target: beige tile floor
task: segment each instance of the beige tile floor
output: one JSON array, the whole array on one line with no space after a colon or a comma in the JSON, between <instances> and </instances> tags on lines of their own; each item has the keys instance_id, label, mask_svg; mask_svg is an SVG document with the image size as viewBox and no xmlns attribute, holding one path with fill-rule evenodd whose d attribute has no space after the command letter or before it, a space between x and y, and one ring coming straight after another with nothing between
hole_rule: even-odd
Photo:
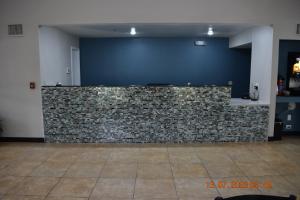
<instances>
[{"instance_id":1,"label":"beige tile floor","mask_svg":"<svg viewBox=\"0 0 300 200\"><path fill-rule=\"evenodd\" d=\"M218 196L226 197L244 194L269 194L286 196L290 194L300 195L300 137L286 137L283 141L264 143L246 143L175 145L137 145L71 144L13 143L0 143L0 199L9 200L132 200L211 200Z\"/></svg>"}]
</instances>

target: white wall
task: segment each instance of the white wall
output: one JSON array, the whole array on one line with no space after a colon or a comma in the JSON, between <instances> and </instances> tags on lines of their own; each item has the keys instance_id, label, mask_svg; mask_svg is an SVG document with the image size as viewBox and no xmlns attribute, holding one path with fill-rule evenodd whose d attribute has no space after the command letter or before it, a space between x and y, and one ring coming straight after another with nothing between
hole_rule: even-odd
<instances>
[{"instance_id":1,"label":"white wall","mask_svg":"<svg viewBox=\"0 0 300 200\"><path fill-rule=\"evenodd\" d=\"M71 69L71 46L75 47L79 47L79 41L78 37L73 36L62 31L56 28L44 26L39 28L39 37L40 59L41 81L42 85L54 85L58 82L62 83L62 85L72 85L71 73L67 73L67 68Z\"/></svg>"},{"instance_id":2,"label":"white wall","mask_svg":"<svg viewBox=\"0 0 300 200\"><path fill-rule=\"evenodd\" d=\"M251 65L250 82L250 92L252 92L254 84L259 84L260 100L264 103L270 104L271 93L272 73L271 74L272 68L272 64L273 32L273 28L269 26L263 26L261 27L257 27L246 31L234 36L230 38L229 43L230 48L243 46L243 45L251 43L252 47Z\"/></svg>"},{"instance_id":3,"label":"white wall","mask_svg":"<svg viewBox=\"0 0 300 200\"><path fill-rule=\"evenodd\" d=\"M0 0L0 114L5 120L5 136L34 137L39 137L43 136L42 113L40 87L40 72L38 44L38 25L71 24L104 23L205 23L245 23L267 25L273 24L275 36L273 42L275 45L278 41L278 39L287 37L295 39L300 37L295 34L295 26L300 20L300 14L299 10L300 4L300 0L183 0L84 0ZM12 23L22 23L24 26L24 37L14 38L7 36L7 24ZM278 55L273 47L272 72L272 87L276 89L277 67L277 63ZM273 110L275 113L275 93L272 89L271 102L271 112L270 121L273 121ZM32 80L36 81L38 86L36 90L32 91L28 89L28 82ZM278 44L273 46L277 48Z\"/></svg>"},{"instance_id":4,"label":"white wall","mask_svg":"<svg viewBox=\"0 0 300 200\"><path fill-rule=\"evenodd\" d=\"M273 37L273 29L270 27L262 27L252 30L252 51L251 62L250 85L250 91L252 91L255 83L259 83L260 100L266 103L270 103L271 93L271 83L272 59Z\"/></svg>"},{"instance_id":5,"label":"white wall","mask_svg":"<svg viewBox=\"0 0 300 200\"><path fill-rule=\"evenodd\" d=\"M252 37L253 29L248 29L250 30L247 30L243 32L233 36L229 38L229 48L237 48L242 46L248 44L252 43Z\"/></svg>"},{"instance_id":6,"label":"white wall","mask_svg":"<svg viewBox=\"0 0 300 200\"><path fill-rule=\"evenodd\" d=\"M2 28L0 30L0 118L4 127L4 132L1 136L12 137L41 137L43 134L43 127L41 103L40 82L40 75L38 55L39 55L38 48L38 30L36 26L26 24L24 27L24 31L26 32L26 36L22 37L11 37L7 36L7 30ZM29 89L29 81L35 81L38 89L32 90Z\"/></svg>"}]
</instances>

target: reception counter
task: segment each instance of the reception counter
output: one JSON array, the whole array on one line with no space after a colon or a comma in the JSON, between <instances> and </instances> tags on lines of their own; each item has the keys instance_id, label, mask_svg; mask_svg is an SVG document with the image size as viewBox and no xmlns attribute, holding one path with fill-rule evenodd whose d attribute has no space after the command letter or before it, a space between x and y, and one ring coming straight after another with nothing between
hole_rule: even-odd
<instances>
[{"instance_id":1,"label":"reception counter","mask_svg":"<svg viewBox=\"0 0 300 200\"><path fill-rule=\"evenodd\" d=\"M45 138L46 142L55 143L187 143L240 142L267 141L267 133L269 106L265 104L253 104L237 102L231 99L231 87L223 86L179 87L170 86L152 87L135 86L129 87L111 87L100 86L96 87L42 87L42 94Z\"/></svg>"}]
</instances>

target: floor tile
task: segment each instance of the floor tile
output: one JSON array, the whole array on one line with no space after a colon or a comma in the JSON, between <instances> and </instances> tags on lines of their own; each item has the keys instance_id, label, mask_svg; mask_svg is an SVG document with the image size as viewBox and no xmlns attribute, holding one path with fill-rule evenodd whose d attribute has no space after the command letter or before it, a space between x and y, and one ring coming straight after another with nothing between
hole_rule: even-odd
<instances>
[{"instance_id":1,"label":"floor tile","mask_svg":"<svg viewBox=\"0 0 300 200\"><path fill-rule=\"evenodd\" d=\"M53 151L42 149L38 148L40 149L35 150L37 149L30 149L24 153L24 161L41 161L41 162L45 161L52 155L54 151Z\"/></svg>"},{"instance_id":2,"label":"floor tile","mask_svg":"<svg viewBox=\"0 0 300 200\"><path fill-rule=\"evenodd\" d=\"M0 170L1 170L8 166L11 162L12 161L2 160L0 158Z\"/></svg>"},{"instance_id":3,"label":"floor tile","mask_svg":"<svg viewBox=\"0 0 300 200\"><path fill-rule=\"evenodd\" d=\"M78 162L91 163L105 163L108 159L110 155L111 151L107 150L102 150L98 151L89 151L81 153L78 157L76 161Z\"/></svg>"},{"instance_id":4,"label":"floor tile","mask_svg":"<svg viewBox=\"0 0 300 200\"><path fill-rule=\"evenodd\" d=\"M283 154L273 151L265 153L259 152L258 155L262 160L267 161L277 161L281 162L288 161L286 157Z\"/></svg>"},{"instance_id":5,"label":"floor tile","mask_svg":"<svg viewBox=\"0 0 300 200\"><path fill-rule=\"evenodd\" d=\"M197 153L183 152L174 152L176 153L172 152L174 153L169 153L169 158L171 163L201 163L200 159L199 158L196 154Z\"/></svg>"},{"instance_id":6,"label":"floor tile","mask_svg":"<svg viewBox=\"0 0 300 200\"><path fill-rule=\"evenodd\" d=\"M138 162L142 164L145 163L169 163L169 158L168 153L163 151L161 152L158 151L160 150L152 151L147 151L145 150L139 154Z\"/></svg>"},{"instance_id":7,"label":"floor tile","mask_svg":"<svg viewBox=\"0 0 300 200\"><path fill-rule=\"evenodd\" d=\"M24 177L7 176L3 176L1 177L0 178L0 194L4 194L20 183L21 183L24 178Z\"/></svg>"},{"instance_id":8,"label":"floor tile","mask_svg":"<svg viewBox=\"0 0 300 200\"><path fill-rule=\"evenodd\" d=\"M132 153L136 153L140 152L140 145L137 146L139 147L133 147L136 145L132 144L127 144L127 147L121 147L113 146L116 148L112 148L111 151L112 155L114 153L119 153L121 152L129 154Z\"/></svg>"},{"instance_id":9,"label":"floor tile","mask_svg":"<svg viewBox=\"0 0 300 200\"><path fill-rule=\"evenodd\" d=\"M83 198L69 197L52 197L50 196L45 199L46 200L88 200L88 198Z\"/></svg>"},{"instance_id":10,"label":"floor tile","mask_svg":"<svg viewBox=\"0 0 300 200\"><path fill-rule=\"evenodd\" d=\"M41 164L41 162L39 161L18 161L20 162L15 162L11 164L7 167L1 170L0 171L0 176L10 175L15 176L26 176L30 174L33 170Z\"/></svg>"},{"instance_id":11,"label":"floor tile","mask_svg":"<svg viewBox=\"0 0 300 200\"><path fill-rule=\"evenodd\" d=\"M259 156L254 153L250 151L246 151L239 153L230 155L230 157L231 157L233 161L250 163L255 163L264 161L259 157Z\"/></svg>"},{"instance_id":12,"label":"floor tile","mask_svg":"<svg viewBox=\"0 0 300 200\"><path fill-rule=\"evenodd\" d=\"M266 163L278 173L276 174L285 175L292 175L292 174L296 175L300 175L300 165L294 164L293 162L287 161L271 161Z\"/></svg>"},{"instance_id":13,"label":"floor tile","mask_svg":"<svg viewBox=\"0 0 300 200\"><path fill-rule=\"evenodd\" d=\"M102 170L103 166L102 164L84 163L80 162L81 163L74 163L67 171L64 176L67 177L94 177L96 178L100 176L101 168Z\"/></svg>"},{"instance_id":14,"label":"floor tile","mask_svg":"<svg viewBox=\"0 0 300 200\"><path fill-rule=\"evenodd\" d=\"M235 145L229 145L223 148L225 148L225 153L231 157L232 159L243 156L244 155L248 155L246 156L253 155L255 154L248 148L247 147L247 146L241 144L237 144ZM256 154L255 156L257 156Z\"/></svg>"},{"instance_id":15,"label":"floor tile","mask_svg":"<svg viewBox=\"0 0 300 200\"><path fill-rule=\"evenodd\" d=\"M54 153L52 156L51 155L47 161L58 162L73 162L79 157L80 153L78 152L73 152L69 150L65 150L67 151L62 151Z\"/></svg>"},{"instance_id":16,"label":"floor tile","mask_svg":"<svg viewBox=\"0 0 300 200\"><path fill-rule=\"evenodd\" d=\"M175 181L177 193L181 200L182 199L199 199L203 198L204 199L207 197L211 197L212 200L214 196L215 197L218 196L219 193L218 193L216 188L212 188L208 187L209 182L210 184L211 179L207 178L203 178L185 179L177 179L176 177Z\"/></svg>"},{"instance_id":17,"label":"floor tile","mask_svg":"<svg viewBox=\"0 0 300 200\"><path fill-rule=\"evenodd\" d=\"M153 180L149 179L137 179L136 182L134 198L175 198L177 197L173 179L157 179Z\"/></svg>"},{"instance_id":18,"label":"floor tile","mask_svg":"<svg viewBox=\"0 0 300 200\"><path fill-rule=\"evenodd\" d=\"M171 154L190 153L195 153L197 148L193 147L185 146L181 145L177 147L168 147L168 149L167 149L170 155Z\"/></svg>"},{"instance_id":19,"label":"floor tile","mask_svg":"<svg viewBox=\"0 0 300 200\"><path fill-rule=\"evenodd\" d=\"M132 200L178 200L178 198L135 198Z\"/></svg>"},{"instance_id":20,"label":"floor tile","mask_svg":"<svg viewBox=\"0 0 300 200\"><path fill-rule=\"evenodd\" d=\"M18 186L8 192L11 194L24 195L29 195L46 196L53 187L57 184L59 180L58 178L50 177L26 177Z\"/></svg>"},{"instance_id":21,"label":"floor tile","mask_svg":"<svg viewBox=\"0 0 300 200\"><path fill-rule=\"evenodd\" d=\"M43 163L34 170L32 171L31 176L49 177L62 177L70 166L71 166L71 163L69 162L64 162L58 161L60 162L54 161L48 161Z\"/></svg>"},{"instance_id":22,"label":"floor tile","mask_svg":"<svg viewBox=\"0 0 300 200\"><path fill-rule=\"evenodd\" d=\"M101 173L101 177L106 178L136 178L137 170L137 163L133 164L118 163L120 162L115 163L109 162L104 167Z\"/></svg>"},{"instance_id":23,"label":"floor tile","mask_svg":"<svg viewBox=\"0 0 300 200\"><path fill-rule=\"evenodd\" d=\"M196 148L195 147L195 152L201 155L212 154L224 154L224 148L223 148L219 145L213 145L207 144L203 144L203 146Z\"/></svg>"},{"instance_id":24,"label":"floor tile","mask_svg":"<svg viewBox=\"0 0 300 200\"><path fill-rule=\"evenodd\" d=\"M121 198L107 197L92 197L88 199L91 200L134 200L131 198Z\"/></svg>"},{"instance_id":25,"label":"floor tile","mask_svg":"<svg viewBox=\"0 0 300 200\"><path fill-rule=\"evenodd\" d=\"M112 162L129 163L133 163L138 161L139 155L139 151L135 150L127 150L123 151L113 151L110 156L108 160L108 162Z\"/></svg>"},{"instance_id":26,"label":"floor tile","mask_svg":"<svg viewBox=\"0 0 300 200\"><path fill-rule=\"evenodd\" d=\"M274 175L278 175L278 172L265 162L261 162L261 163L250 164L246 163L237 163L238 166L245 175L250 177L251 176L261 176Z\"/></svg>"},{"instance_id":27,"label":"floor tile","mask_svg":"<svg viewBox=\"0 0 300 200\"><path fill-rule=\"evenodd\" d=\"M0 160L5 161L14 161L19 160L19 161L24 159L23 154L19 151L17 149L9 148L5 148L3 149L2 150L0 156Z\"/></svg>"},{"instance_id":28,"label":"floor tile","mask_svg":"<svg viewBox=\"0 0 300 200\"><path fill-rule=\"evenodd\" d=\"M200 159L203 163L220 164L229 163L233 163L233 161L228 155L223 152L205 152L201 153L201 152L197 154Z\"/></svg>"},{"instance_id":29,"label":"floor tile","mask_svg":"<svg viewBox=\"0 0 300 200\"><path fill-rule=\"evenodd\" d=\"M138 167L137 178L142 179L171 179L172 177L172 172L170 164L161 164L157 163L159 164L139 164Z\"/></svg>"},{"instance_id":30,"label":"floor tile","mask_svg":"<svg viewBox=\"0 0 300 200\"><path fill-rule=\"evenodd\" d=\"M216 198L214 197L206 197L192 198L188 198L184 197L182 198L177 199L180 200L213 200Z\"/></svg>"},{"instance_id":31,"label":"floor tile","mask_svg":"<svg viewBox=\"0 0 300 200\"><path fill-rule=\"evenodd\" d=\"M133 179L116 179L100 178L95 187L91 195L91 199L110 199L108 198L115 199L113 198L119 199L117 198L124 199L129 199L133 198L135 180Z\"/></svg>"},{"instance_id":32,"label":"floor tile","mask_svg":"<svg viewBox=\"0 0 300 200\"><path fill-rule=\"evenodd\" d=\"M159 153L163 154L168 153L168 148L164 145L160 147L144 147L140 148L140 153L154 153L161 154Z\"/></svg>"},{"instance_id":33,"label":"floor tile","mask_svg":"<svg viewBox=\"0 0 300 200\"><path fill-rule=\"evenodd\" d=\"M90 194L92 190L96 183L97 178L62 178L59 183L55 186L55 188L51 191L50 196L57 196L76 197L89 197Z\"/></svg>"},{"instance_id":34,"label":"floor tile","mask_svg":"<svg viewBox=\"0 0 300 200\"><path fill-rule=\"evenodd\" d=\"M282 176L290 183L300 192L300 175L288 175L286 176Z\"/></svg>"},{"instance_id":35,"label":"floor tile","mask_svg":"<svg viewBox=\"0 0 300 200\"><path fill-rule=\"evenodd\" d=\"M267 153L274 152L275 149L272 147L273 145L269 143L251 143L253 144L248 144L247 147L252 151L258 154L263 153Z\"/></svg>"},{"instance_id":36,"label":"floor tile","mask_svg":"<svg viewBox=\"0 0 300 200\"><path fill-rule=\"evenodd\" d=\"M210 177L215 178L227 177L231 177L244 176L243 172L239 169L239 167L234 164L205 164L205 166L210 176Z\"/></svg>"},{"instance_id":37,"label":"floor tile","mask_svg":"<svg viewBox=\"0 0 300 200\"><path fill-rule=\"evenodd\" d=\"M194 163L190 164L177 163L171 165L174 177L177 178L191 178L204 177L208 177L208 176L207 172L205 168L202 164L198 164Z\"/></svg>"},{"instance_id":38,"label":"floor tile","mask_svg":"<svg viewBox=\"0 0 300 200\"><path fill-rule=\"evenodd\" d=\"M45 197L43 196L28 196L12 195L7 195L3 197L2 196L1 200L44 200Z\"/></svg>"},{"instance_id":39,"label":"floor tile","mask_svg":"<svg viewBox=\"0 0 300 200\"><path fill-rule=\"evenodd\" d=\"M300 165L300 161L299 156L300 158L300 153L296 153L295 152L291 153L290 152L287 156L286 154L286 159L291 162L296 163L294 164Z\"/></svg>"}]
</instances>

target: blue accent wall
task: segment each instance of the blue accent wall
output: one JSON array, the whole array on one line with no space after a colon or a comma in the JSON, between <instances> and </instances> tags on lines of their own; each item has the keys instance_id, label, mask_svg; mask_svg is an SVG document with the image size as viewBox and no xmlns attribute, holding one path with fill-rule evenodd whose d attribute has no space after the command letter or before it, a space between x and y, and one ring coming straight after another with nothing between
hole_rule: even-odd
<instances>
[{"instance_id":1,"label":"blue accent wall","mask_svg":"<svg viewBox=\"0 0 300 200\"><path fill-rule=\"evenodd\" d=\"M243 93L248 93L250 78L251 50L239 49L229 49L229 42L228 38L204 38L208 46L195 46L194 41L202 39L196 38L80 38L81 81L83 86L94 85L145 85L149 83L166 83L176 85L185 85L189 82L193 85L203 85L208 84L223 85L227 85L229 80L233 81L233 97L240 97Z\"/></svg>"},{"instance_id":2,"label":"blue accent wall","mask_svg":"<svg viewBox=\"0 0 300 200\"><path fill-rule=\"evenodd\" d=\"M300 52L300 40L280 40L279 47L279 51L278 70L278 74L284 77L286 81L286 85L287 83L288 63L288 53L291 52ZM284 125L288 125L286 124L292 125L292 129L287 130L284 127L284 131L289 131L300 132L300 105L296 103L296 109L294 110L288 110L288 104L286 103L281 103L276 105L276 112L281 120L283 121ZM291 121L287 121L287 117L288 113L292 115L292 119Z\"/></svg>"}]
</instances>

